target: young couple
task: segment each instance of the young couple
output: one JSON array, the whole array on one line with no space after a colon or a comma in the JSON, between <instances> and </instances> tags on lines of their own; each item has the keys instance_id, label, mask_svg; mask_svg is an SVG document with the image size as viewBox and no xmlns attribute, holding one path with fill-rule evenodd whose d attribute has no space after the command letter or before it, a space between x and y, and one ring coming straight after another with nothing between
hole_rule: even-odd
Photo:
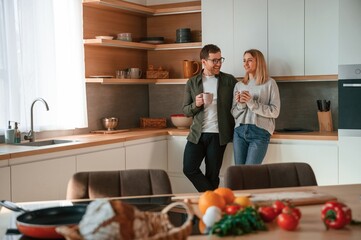
<instances>
[{"instance_id":1,"label":"young couple","mask_svg":"<svg viewBox=\"0 0 361 240\"><path fill-rule=\"evenodd\" d=\"M188 116L193 116L193 121L184 153L183 164L183 172L199 192L216 189L219 184L219 175L222 164L224 152L228 143L233 139L234 157L236 164L260 164L265 156L271 136L275 128L275 120L278 116L280 111L280 97L276 82L268 76L267 66L263 54L254 48L246 51L243 56L243 65L246 72L244 79L239 82L231 75L220 71L222 64L225 60L222 56L220 48L212 44L204 46L199 54L204 68L201 73L189 79L186 83L183 107L183 112ZM204 92L213 93L213 100L211 104L204 104L203 97ZM205 162L205 174L199 169L204 158Z\"/></svg>"}]
</instances>

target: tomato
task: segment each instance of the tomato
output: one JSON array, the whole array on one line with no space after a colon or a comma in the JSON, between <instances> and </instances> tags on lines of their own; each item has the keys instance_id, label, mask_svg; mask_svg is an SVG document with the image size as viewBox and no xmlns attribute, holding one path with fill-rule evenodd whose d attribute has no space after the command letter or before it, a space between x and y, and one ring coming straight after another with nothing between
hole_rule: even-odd
<instances>
[{"instance_id":1,"label":"tomato","mask_svg":"<svg viewBox=\"0 0 361 240\"><path fill-rule=\"evenodd\" d=\"M300 209L295 207L287 206L282 209L282 213L290 213L296 216L298 218L296 219L300 219L302 215Z\"/></svg>"},{"instance_id":2,"label":"tomato","mask_svg":"<svg viewBox=\"0 0 361 240\"><path fill-rule=\"evenodd\" d=\"M226 206L224 212L225 210L225 213L229 215L233 215L237 213L241 208L241 206L237 204L230 204L232 205L228 205Z\"/></svg>"},{"instance_id":3,"label":"tomato","mask_svg":"<svg viewBox=\"0 0 361 240\"><path fill-rule=\"evenodd\" d=\"M280 213L277 218L277 222L278 226L285 230L290 231L292 231L296 229L298 225L299 221L295 215L296 214L288 213Z\"/></svg>"},{"instance_id":4,"label":"tomato","mask_svg":"<svg viewBox=\"0 0 361 240\"><path fill-rule=\"evenodd\" d=\"M264 207L259 207L258 211L261 217L264 222L270 222L274 220L277 216L277 214L272 206L262 206Z\"/></svg>"},{"instance_id":5,"label":"tomato","mask_svg":"<svg viewBox=\"0 0 361 240\"><path fill-rule=\"evenodd\" d=\"M282 201L278 200L276 200L272 205L272 206L277 214L277 215L281 213L283 208L285 207L285 205Z\"/></svg>"}]
</instances>

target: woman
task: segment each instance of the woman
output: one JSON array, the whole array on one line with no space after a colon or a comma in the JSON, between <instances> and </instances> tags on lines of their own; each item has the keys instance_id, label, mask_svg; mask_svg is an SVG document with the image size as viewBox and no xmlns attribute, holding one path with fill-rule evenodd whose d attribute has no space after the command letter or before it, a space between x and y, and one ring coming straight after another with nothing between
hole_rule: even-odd
<instances>
[{"instance_id":1,"label":"woman","mask_svg":"<svg viewBox=\"0 0 361 240\"><path fill-rule=\"evenodd\" d=\"M233 104L231 112L235 120L235 126L233 139L235 164L261 164L265 156L271 136L275 128L275 120L278 116L280 111L280 97L278 87L274 79L269 77L264 56L259 50L251 49L245 52L243 56L243 64L246 72L243 80L237 83L234 89L234 93Z\"/></svg>"}]
</instances>

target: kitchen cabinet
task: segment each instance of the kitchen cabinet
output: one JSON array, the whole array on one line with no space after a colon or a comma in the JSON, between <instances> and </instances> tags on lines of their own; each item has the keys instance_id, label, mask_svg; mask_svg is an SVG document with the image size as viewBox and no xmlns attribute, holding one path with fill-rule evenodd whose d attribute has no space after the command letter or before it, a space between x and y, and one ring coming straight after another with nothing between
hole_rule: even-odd
<instances>
[{"instance_id":1,"label":"kitchen cabinet","mask_svg":"<svg viewBox=\"0 0 361 240\"><path fill-rule=\"evenodd\" d=\"M295 76L304 75L304 0L273 0L268 2L268 47L269 45L268 54L268 58L269 72L271 76Z\"/></svg>"},{"instance_id":2,"label":"kitchen cabinet","mask_svg":"<svg viewBox=\"0 0 361 240\"><path fill-rule=\"evenodd\" d=\"M166 137L157 137L155 138L150 138L139 140L130 141L125 143L125 169L162 169L167 171L168 167L167 158L167 142Z\"/></svg>"},{"instance_id":3,"label":"kitchen cabinet","mask_svg":"<svg viewBox=\"0 0 361 240\"><path fill-rule=\"evenodd\" d=\"M120 0L116 1L104 0L83 0L84 39L85 53L85 74L87 77L86 82L91 83L116 84L138 84L159 83L163 84L170 83L185 83L187 79L183 79L182 62L184 59L193 60L198 60L199 50L202 46L202 42L176 43L176 29L181 28L191 28L192 31L201 31L201 8L200 1L158 5L149 7ZM143 69L143 79L89 78L89 76L110 75L114 77L116 70L130 68L131 66ZM157 68L161 66L164 70L168 70L170 75L170 79L144 79L146 70L150 64ZM129 42L117 40L95 39L95 36L109 35L114 36L123 32L128 32L132 33L133 42ZM165 40L164 44L158 44L140 43L141 37L159 37L163 36Z\"/></svg>"},{"instance_id":4,"label":"kitchen cabinet","mask_svg":"<svg viewBox=\"0 0 361 240\"><path fill-rule=\"evenodd\" d=\"M313 141L309 140L305 141L299 140L271 140L263 163L297 162L306 162L311 166L315 173L318 185L331 185L338 184L338 146L337 141Z\"/></svg>"},{"instance_id":5,"label":"kitchen cabinet","mask_svg":"<svg viewBox=\"0 0 361 240\"><path fill-rule=\"evenodd\" d=\"M339 17L339 0L305 0L305 75L319 75L338 74L338 43L339 29L338 25Z\"/></svg>"},{"instance_id":6,"label":"kitchen cabinet","mask_svg":"<svg viewBox=\"0 0 361 240\"><path fill-rule=\"evenodd\" d=\"M233 37L234 26L233 19L233 9L234 5L233 0L225 0L221 1L215 0L202 0L202 41L204 45L209 44L214 44L221 48L222 54L226 61L222 65L222 71L229 73L233 73L234 69L237 64L233 59L234 53L234 47L235 45Z\"/></svg>"},{"instance_id":7,"label":"kitchen cabinet","mask_svg":"<svg viewBox=\"0 0 361 240\"><path fill-rule=\"evenodd\" d=\"M12 201L19 202L28 201L51 200L64 199L66 195L67 184L72 175L76 172L76 156L69 156L41 161L32 162L11 166L11 187Z\"/></svg>"},{"instance_id":8,"label":"kitchen cabinet","mask_svg":"<svg viewBox=\"0 0 361 240\"><path fill-rule=\"evenodd\" d=\"M8 200L11 201L11 192L10 171L10 167L8 166L4 167L0 167L0 199L4 200ZM4 161L3 159L2 161Z\"/></svg>"},{"instance_id":9,"label":"kitchen cabinet","mask_svg":"<svg viewBox=\"0 0 361 240\"><path fill-rule=\"evenodd\" d=\"M76 172L89 171L104 171L125 170L125 151L124 147L119 147L117 148L110 149L98 151L93 151L85 154L81 154L76 156Z\"/></svg>"},{"instance_id":10,"label":"kitchen cabinet","mask_svg":"<svg viewBox=\"0 0 361 240\"><path fill-rule=\"evenodd\" d=\"M313 80L319 81L326 80L337 80L338 38L337 22L338 16L338 0L327 1L323 0L274 0L270 1L264 0L244 0L210 1L202 1L202 21L203 43L214 43L220 46L226 60L222 67L223 71L228 72L238 77L243 77L244 71L242 62L244 50L255 48L261 50L267 61L270 74L276 81ZM212 21L222 7L226 13L216 21ZM258 12L255 18L254 12Z\"/></svg>"},{"instance_id":11,"label":"kitchen cabinet","mask_svg":"<svg viewBox=\"0 0 361 240\"><path fill-rule=\"evenodd\" d=\"M259 50L263 53L266 60L268 59L268 45L267 12L267 1L263 0L258 0L248 1L241 0L243 1L234 1L234 12L233 10L234 18L234 50L233 48L234 56L234 67L233 71L235 76L244 76L245 72L243 66L243 54L246 50L254 48ZM257 17L255 17L255 13L257 13Z\"/></svg>"},{"instance_id":12,"label":"kitchen cabinet","mask_svg":"<svg viewBox=\"0 0 361 240\"><path fill-rule=\"evenodd\" d=\"M361 136L340 136L339 139L339 184L344 184L361 183L361 147L360 149L361 143Z\"/></svg>"},{"instance_id":13,"label":"kitchen cabinet","mask_svg":"<svg viewBox=\"0 0 361 240\"><path fill-rule=\"evenodd\" d=\"M357 0L339 0L339 64L361 64L361 30L360 26L361 20L361 1Z\"/></svg>"}]
</instances>

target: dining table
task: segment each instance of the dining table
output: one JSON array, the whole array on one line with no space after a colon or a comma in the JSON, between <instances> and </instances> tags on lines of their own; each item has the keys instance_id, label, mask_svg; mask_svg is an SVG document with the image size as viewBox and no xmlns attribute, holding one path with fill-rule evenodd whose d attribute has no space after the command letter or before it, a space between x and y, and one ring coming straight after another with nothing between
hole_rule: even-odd
<instances>
[{"instance_id":1,"label":"dining table","mask_svg":"<svg viewBox=\"0 0 361 240\"><path fill-rule=\"evenodd\" d=\"M198 231L194 231L187 239L194 240L223 239L223 240L236 239L250 239L254 240L261 239L273 240L294 239L334 239L361 240L361 225L348 225L342 229L327 229L321 219L321 211L322 207L326 201L336 200L345 204L352 210L352 215L353 219L361 221L361 183L359 184L336 185L324 186L292 187L286 188L275 188L244 190L237 190L233 192L237 196L249 196L253 203L257 205L266 205L270 204L275 200L285 200L299 208L302 214L298 227L292 231L286 231L277 226L277 222L266 223L267 230L254 232L239 236L226 236L220 237L216 235L202 234ZM114 198L145 208L140 210L147 211L147 207L158 206L157 212L163 207L170 202L179 201L187 201L198 218L203 218L198 208L197 200L202 193L178 193L162 195L121 197ZM16 227L15 223L17 215L7 209L0 207L0 240L29 239L20 235L6 234L7 230ZM60 200L16 203L25 208L36 209L47 207L60 206L66 206L93 200L83 200ZM167 200L160 205L155 199ZM150 201L149 204L138 204L145 200ZM198 229L198 221L195 221L194 229Z\"/></svg>"}]
</instances>

